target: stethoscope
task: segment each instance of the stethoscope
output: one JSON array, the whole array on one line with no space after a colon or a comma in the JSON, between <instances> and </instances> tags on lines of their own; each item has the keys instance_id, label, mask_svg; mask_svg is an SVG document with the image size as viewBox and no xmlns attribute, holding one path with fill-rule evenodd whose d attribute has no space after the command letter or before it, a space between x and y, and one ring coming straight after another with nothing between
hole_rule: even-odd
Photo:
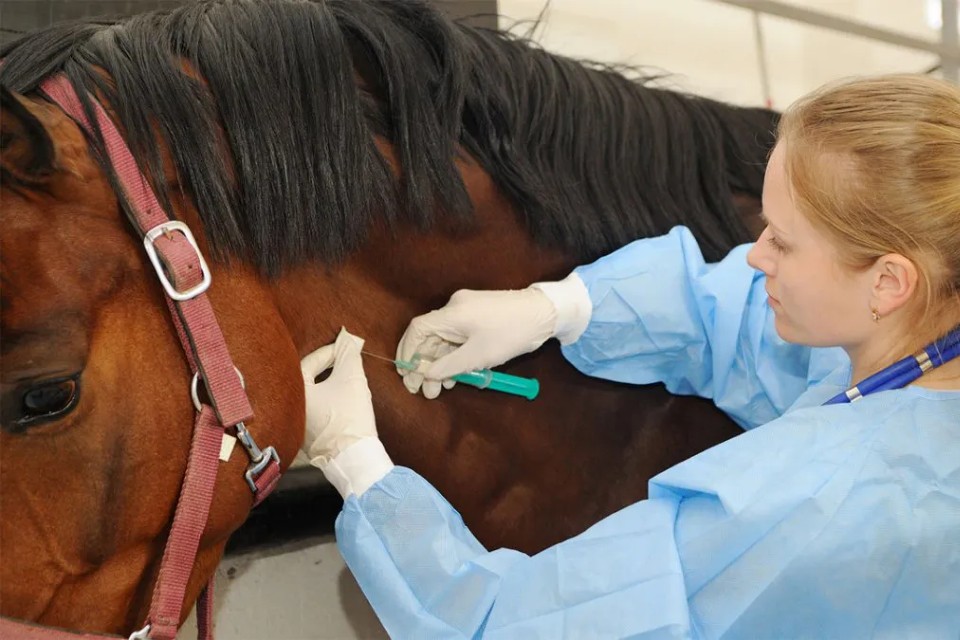
<instances>
[{"instance_id":1,"label":"stethoscope","mask_svg":"<svg viewBox=\"0 0 960 640\"><path fill-rule=\"evenodd\" d=\"M882 391L902 388L919 378L926 372L960 356L960 325L944 337L926 346L915 354L907 357L866 378L854 386L828 400L824 405L847 403L856 401L867 395Z\"/></svg>"}]
</instances>

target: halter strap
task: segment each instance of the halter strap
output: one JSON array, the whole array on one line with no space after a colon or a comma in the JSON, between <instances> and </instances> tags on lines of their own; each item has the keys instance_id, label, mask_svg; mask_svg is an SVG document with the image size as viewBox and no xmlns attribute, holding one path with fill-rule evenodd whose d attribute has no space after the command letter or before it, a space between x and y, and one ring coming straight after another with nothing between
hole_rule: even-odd
<instances>
[{"instance_id":1,"label":"halter strap","mask_svg":"<svg viewBox=\"0 0 960 640\"><path fill-rule=\"evenodd\" d=\"M164 290L172 318L192 372L204 381L212 406L199 405L187 467L145 626L131 635L130 639L173 640L177 631L186 587L193 569L201 536L207 523L218 467L219 452L225 429L236 426L241 442L252 460L245 475L254 495L254 507L272 491L280 477L279 458L273 446L260 449L243 423L254 416L239 372L234 366L211 305L205 293L211 282L210 271L188 226L167 216L114 123L96 100L91 99L93 113L88 113L68 78L58 74L43 81L40 88L91 136L100 135L106 145L107 155L129 208L131 223L143 239L146 250ZM100 634L79 634L0 617L0 637L28 638L32 640L102 639L120 637ZM212 638L212 577L198 603L198 636L203 639Z\"/></svg>"}]
</instances>

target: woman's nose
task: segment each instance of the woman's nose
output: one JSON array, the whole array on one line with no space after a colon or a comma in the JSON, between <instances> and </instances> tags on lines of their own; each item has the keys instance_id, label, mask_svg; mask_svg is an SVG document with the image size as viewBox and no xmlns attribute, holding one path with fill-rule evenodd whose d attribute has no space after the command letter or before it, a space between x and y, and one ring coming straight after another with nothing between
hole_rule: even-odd
<instances>
[{"instance_id":1,"label":"woman's nose","mask_svg":"<svg viewBox=\"0 0 960 640\"><path fill-rule=\"evenodd\" d=\"M748 265L762 272L768 276L772 275L772 271L775 264L770 253L771 252L767 238L769 230L765 228L763 232L757 241L751 248L746 257Z\"/></svg>"}]
</instances>

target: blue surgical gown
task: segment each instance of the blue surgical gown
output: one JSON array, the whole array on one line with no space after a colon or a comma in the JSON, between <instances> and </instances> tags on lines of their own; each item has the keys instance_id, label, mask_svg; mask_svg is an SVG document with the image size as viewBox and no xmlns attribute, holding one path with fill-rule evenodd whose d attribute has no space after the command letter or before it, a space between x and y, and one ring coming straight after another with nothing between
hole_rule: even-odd
<instances>
[{"instance_id":1,"label":"blue surgical gown","mask_svg":"<svg viewBox=\"0 0 960 640\"><path fill-rule=\"evenodd\" d=\"M722 263L707 265L689 231L680 227L664 237L638 241L578 271L590 294L594 309L587 330L563 352L576 367L590 375L633 383L665 382L673 392L709 397L749 431L671 468L652 479L648 498L607 517L582 534L533 556L506 549L486 551L446 500L416 472L397 466L358 498L351 494L336 524L337 541L345 560L391 636L404 639L483 638L947 638L960 638L960 393L912 387L873 394L854 404L823 407L821 403L850 384L850 363L840 351L789 346L777 337L765 298L763 277L745 265L746 246L736 249Z\"/></svg>"}]
</instances>

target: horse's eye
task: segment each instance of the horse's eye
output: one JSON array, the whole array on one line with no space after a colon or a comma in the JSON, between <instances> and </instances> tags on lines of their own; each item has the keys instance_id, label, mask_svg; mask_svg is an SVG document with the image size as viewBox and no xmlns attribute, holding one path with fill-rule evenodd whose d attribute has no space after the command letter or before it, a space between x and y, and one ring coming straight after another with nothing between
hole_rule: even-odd
<instances>
[{"instance_id":1,"label":"horse's eye","mask_svg":"<svg viewBox=\"0 0 960 640\"><path fill-rule=\"evenodd\" d=\"M75 375L69 378L50 381L32 386L23 393L21 416L17 422L24 426L38 422L56 419L67 413L75 407L79 398L79 376Z\"/></svg>"}]
</instances>

